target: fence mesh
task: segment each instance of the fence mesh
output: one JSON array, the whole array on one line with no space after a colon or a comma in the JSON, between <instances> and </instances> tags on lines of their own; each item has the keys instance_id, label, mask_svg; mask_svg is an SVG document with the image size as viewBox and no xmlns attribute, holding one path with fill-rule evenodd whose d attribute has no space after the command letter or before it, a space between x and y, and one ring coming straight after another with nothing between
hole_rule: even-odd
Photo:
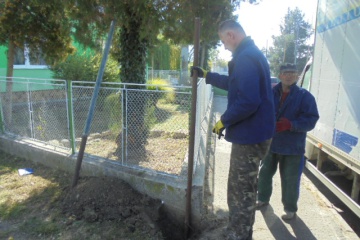
<instances>
[{"instance_id":1,"label":"fence mesh","mask_svg":"<svg viewBox=\"0 0 360 240\"><path fill-rule=\"evenodd\" d=\"M111 160L118 164L149 169L178 176L185 176L187 168L187 154L189 142L189 122L191 111L191 88L189 87L135 85L114 83L115 84L106 83L101 86L95 107L85 152L87 154ZM79 149L81 140L87 120L90 104L94 90L94 83L69 82L53 80L43 81L32 79L12 79L13 89L11 96L6 90L6 79L0 78L1 103L2 109L1 113L4 132L45 142L52 145L71 149L73 141L76 153ZM198 86L197 117L195 136L195 158L203 157L199 152L204 150L203 142L206 135L207 127L202 126L210 102L211 88L205 87L205 82L201 81Z\"/></svg>"}]
</instances>

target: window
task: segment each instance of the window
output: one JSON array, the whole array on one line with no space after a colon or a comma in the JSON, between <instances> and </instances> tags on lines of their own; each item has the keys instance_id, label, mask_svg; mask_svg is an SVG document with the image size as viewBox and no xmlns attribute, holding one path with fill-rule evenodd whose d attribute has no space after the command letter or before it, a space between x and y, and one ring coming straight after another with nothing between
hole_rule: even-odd
<instances>
[{"instance_id":1,"label":"window","mask_svg":"<svg viewBox=\"0 0 360 240\"><path fill-rule=\"evenodd\" d=\"M26 69L24 68L31 69L41 69L48 68L45 61L41 55L42 54L36 53L38 54L31 54L29 48L25 45L23 49L21 48L16 48L15 51L14 68L17 69Z\"/></svg>"}]
</instances>

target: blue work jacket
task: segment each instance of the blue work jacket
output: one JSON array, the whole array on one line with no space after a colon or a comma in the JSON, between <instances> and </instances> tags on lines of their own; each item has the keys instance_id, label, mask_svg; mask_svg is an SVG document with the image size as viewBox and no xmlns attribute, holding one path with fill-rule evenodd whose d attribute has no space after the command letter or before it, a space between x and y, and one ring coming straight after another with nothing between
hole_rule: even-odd
<instances>
[{"instance_id":1,"label":"blue work jacket","mask_svg":"<svg viewBox=\"0 0 360 240\"><path fill-rule=\"evenodd\" d=\"M303 155L305 152L306 133L314 128L319 118L319 115L315 99L311 93L295 84L291 86L289 94L280 108L280 104L282 91L282 84L280 83L273 88L274 94L274 102L276 113L276 119L278 120L283 117L288 119L291 123L291 129L286 131L275 133L270 148L271 152L286 155Z\"/></svg>"},{"instance_id":2,"label":"blue work jacket","mask_svg":"<svg viewBox=\"0 0 360 240\"><path fill-rule=\"evenodd\" d=\"M263 54L254 43L250 37L246 37L240 44L233 54L233 58L229 63L229 74L228 76L210 72L206 75L206 83L228 91L228 100L227 109L220 118L226 129L225 139L230 142L240 144L254 144L262 142L269 139L273 136L275 127L275 113L273 101L273 95L271 85L269 66L267 60Z\"/></svg>"}]
</instances>

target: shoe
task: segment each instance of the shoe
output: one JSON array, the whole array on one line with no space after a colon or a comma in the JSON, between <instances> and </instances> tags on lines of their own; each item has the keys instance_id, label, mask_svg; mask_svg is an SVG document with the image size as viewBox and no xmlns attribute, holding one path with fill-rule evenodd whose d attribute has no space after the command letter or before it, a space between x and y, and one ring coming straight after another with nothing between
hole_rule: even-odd
<instances>
[{"instance_id":1,"label":"shoe","mask_svg":"<svg viewBox=\"0 0 360 240\"><path fill-rule=\"evenodd\" d=\"M258 209L269 204L268 202L258 201L256 203L256 208Z\"/></svg>"},{"instance_id":2,"label":"shoe","mask_svg":"<svg viewBox=\"0 0 360 240\"><path fill-rule=\"evenodd\" d=\"M280 217L284 220L289 220L293 219L296 215L296 213L294 212L284 211L283 215Z\"/></svg>"}]
</instances>

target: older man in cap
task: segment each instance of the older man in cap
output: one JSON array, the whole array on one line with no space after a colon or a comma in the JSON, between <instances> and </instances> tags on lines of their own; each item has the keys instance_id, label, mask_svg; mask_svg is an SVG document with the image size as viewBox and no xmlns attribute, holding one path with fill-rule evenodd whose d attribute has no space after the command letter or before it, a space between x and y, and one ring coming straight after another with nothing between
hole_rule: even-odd
<instances>
[{"instance_id":1,"label":"older man in cap","mask_svg":"<svg viewBox=\"0 0 360 240\"><path fill-rule=\"evenodd\" d=\"M284 208L284 214L281 216L283 220L289 220L294 218L298 209L297 203L299 195L300 177L302 173L304 164L305 142L307 132L314 128L319 116L315 99L307 90L303 89L296 85L298 78L296 66L292 64L285 64L280 66L280 71L279 78L281 82L273 88L275 109L276 113L276 132L273 137L269 152L263 160L260 165L258 184L258 200L257 205L258 209L268 204L272 193L272 179L279 165L282 193L282 201Z\"/></svg>"}]
</instances>

